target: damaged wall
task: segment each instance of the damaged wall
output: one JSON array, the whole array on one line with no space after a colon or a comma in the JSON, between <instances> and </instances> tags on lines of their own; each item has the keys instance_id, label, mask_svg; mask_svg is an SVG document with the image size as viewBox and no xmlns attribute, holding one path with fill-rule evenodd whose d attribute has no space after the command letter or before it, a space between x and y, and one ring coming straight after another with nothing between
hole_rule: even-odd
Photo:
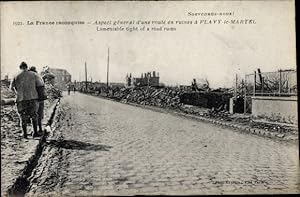
<instances>
[{"instance_id":1,"label":"damaged wall","mask_svg":"<svg viewBox=\"0 0 300 197\"><path fill-rule=\"evenodd\" d=\"M285 122L286 123L297 124L298 122L297 105L297 100L298 102L297 96L293 96L291 97L252 97L252 115L255 117L261 117L269 119L273 121Z\"/></svg>"}]
</instances>

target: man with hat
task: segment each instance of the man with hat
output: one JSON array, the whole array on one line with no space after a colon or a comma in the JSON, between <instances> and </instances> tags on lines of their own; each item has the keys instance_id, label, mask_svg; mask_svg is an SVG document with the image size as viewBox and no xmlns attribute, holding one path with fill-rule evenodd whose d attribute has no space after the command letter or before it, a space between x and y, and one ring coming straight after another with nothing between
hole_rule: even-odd
<instances>
[{"instance_id":1,"label":"man with hat","mask_svg":"<svg viewBox=\"0 0 300 197\"><path fill-rule=\"evenodd\" d=\"M37 130L37 112L39 104L38 101L39 95L38 97L37 87L44 86L44 82L38 74L34 72L30 72L26 63L22 62L19 67L21 71L15 76L11 83L11 89L15 91L17 96L16 100L17 110L19 114L24 138L27 138L27 125L31 120L33 128L32 137L39 137Z\"/></svg>"}]
</instances>

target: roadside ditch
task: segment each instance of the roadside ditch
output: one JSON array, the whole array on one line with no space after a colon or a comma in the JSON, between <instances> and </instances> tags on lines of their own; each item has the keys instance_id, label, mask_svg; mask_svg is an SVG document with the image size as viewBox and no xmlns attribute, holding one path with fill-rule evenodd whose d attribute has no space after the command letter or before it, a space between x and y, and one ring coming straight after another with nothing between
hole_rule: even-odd
<instances>
[{"instance_id":1,"label":"roadside ditch","mask_svg":"<svg viewBox=\"0 0 300 197\"><path fill-rule=\"evenodd\" d=\"M10 188L8 189L7 194L9 196L23 196L28 192L28 188L30 184L29 178L31 175L34 169L38 163L38 161L42 154L44 146L45 146L47 136L51 133L52 133L54 129L56 112L58 108L60 103L60 99L57 99L51 106L49 110L50 111L50 115L48 120L47 121L46 125L44 125L45 129L45 131L42 137L40 138L38 143L33 154L26 163L25 166Z\"/></svg>"}]
</instances>

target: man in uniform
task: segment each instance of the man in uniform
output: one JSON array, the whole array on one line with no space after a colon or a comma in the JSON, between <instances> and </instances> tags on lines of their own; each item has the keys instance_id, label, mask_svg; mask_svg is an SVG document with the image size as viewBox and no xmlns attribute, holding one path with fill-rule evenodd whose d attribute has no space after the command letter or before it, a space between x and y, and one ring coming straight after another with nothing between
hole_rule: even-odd
<instances>
[{"instance_id":1,"label":"man in uniform","mask_svg":"<svg viewBox=\"0 0 300 197\"><path fill-rule=\"evenodd\" d=\"M16 102L18 112L21 120L21 124L24 138L27 138L27 126L31 118L33 129L32 137L39 137L37 130L37 112L39 104L38 101L38 96L37 87L44 86L43 80L34 72L30 72L26 63L22 62L19 67L21 71L14 78L11 83L11 89L15 91L17 95Z\"/></svg>"}]
</instances>

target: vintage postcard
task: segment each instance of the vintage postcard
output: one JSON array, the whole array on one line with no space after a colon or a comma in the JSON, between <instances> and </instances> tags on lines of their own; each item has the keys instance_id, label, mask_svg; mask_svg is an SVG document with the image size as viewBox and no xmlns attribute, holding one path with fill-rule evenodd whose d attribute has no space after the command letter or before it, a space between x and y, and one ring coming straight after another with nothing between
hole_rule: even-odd
<instances>
[{"instance_id":1,"label":"vintage postcard","mask_svg":"<svg viewBox=\"0 0 300 197\"><path fill-rule=\"evenodd\" d=\"M24 1L1 2L1 192L1 196L55 196L176 195L271 194L296 194L300 192L299 146L298 128L295 14L295 4L294 0L246 1L209 1Z\"/></svg>"}]
</instances>

